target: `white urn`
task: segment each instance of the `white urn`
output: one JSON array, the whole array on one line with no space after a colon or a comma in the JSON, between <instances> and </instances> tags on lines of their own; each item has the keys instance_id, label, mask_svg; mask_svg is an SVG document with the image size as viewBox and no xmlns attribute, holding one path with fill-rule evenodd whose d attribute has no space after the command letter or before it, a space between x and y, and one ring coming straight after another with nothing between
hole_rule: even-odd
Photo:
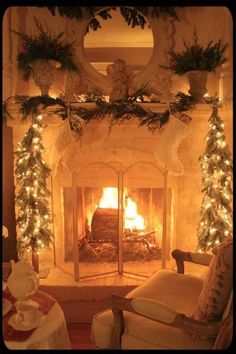
<instances>
[{"instance_id":1,"label":"white urn","mask_svg":"<svg viewBox=\"0 0 236 354\"><path fill-rule=\"evenodd\" d=\"M33 266L29 262L25 261L20 261L15 263L14 260L10 260L12 271L10 275L7 280L7 286L11 294L18 300L26 300L38 290L39 284L39 279L38 275L34 270Z\"/></svg>"},{"instance_id":2,"label":"white urn","mask_svg":"<svg viewBox=\"0 0 236 354\"><path fill-rule=\"evenodd\" d=\"M38 59L30 65L32 69L33 77L36 85L40 88L41 92L41 95L48 95L50 88L54 82L56 71L61 65L59 62L54 60Z\"/></svg>"}]
</instances>

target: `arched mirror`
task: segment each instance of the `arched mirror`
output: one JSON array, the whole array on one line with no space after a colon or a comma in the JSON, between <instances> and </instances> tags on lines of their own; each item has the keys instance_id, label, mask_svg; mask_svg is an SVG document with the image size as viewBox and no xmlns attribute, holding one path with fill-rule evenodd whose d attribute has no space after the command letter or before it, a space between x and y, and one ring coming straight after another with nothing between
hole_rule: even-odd
<instances>
[{"instance_id":1,"label":"arched mirror","mask_svg":"<svg viewBox=\"0 0 236 354\"><path fill-rule=\"evenodd\" d=\"M111 18L106 20L98 16L101 27L95 31L89 30L89 33L85 33L92 17L88 17L76 23L76 39L78 44L76 55L85 76L93 85L100 88L105 92L109 92L111 85L110 80L106 74L106 67L113 64L115 59L120 58L124 60L127 66L131 66L133 70L134 76L133 82L135 87L139 88L144 84L152 80L158 68L158 64L163 62L162 53L165 53L159 49L166 46L165 29L163 26L163 19L148 14L144 17L147 22L143 28L136 26L133 28L127 24L120 12L120 8L118 7L114 10L110 10Z\"/></svg>"},{"instance_id":2,"label":"arched mirror","mask_svg":"<svg viewBox=\"0 0 236 354\"><path fill-rule=\"evenodd\" d=\"M139 26L132 27L128 25L118 8L115 9L110 11L111 19L105 20L97 15L95 19L100 22L101 28L95 31L89 31L84 38L84 49L85 57L89 63L93 66L93 68L102 74L107 75L106 69L108 65L113 63L117 58L121 58L125 61L127 65L131 66L134 74L136 74L143 70L146 65L148 65L152 55L153 47L153 34L148 20L143 29Z\"/></svg>"}]
</instances>

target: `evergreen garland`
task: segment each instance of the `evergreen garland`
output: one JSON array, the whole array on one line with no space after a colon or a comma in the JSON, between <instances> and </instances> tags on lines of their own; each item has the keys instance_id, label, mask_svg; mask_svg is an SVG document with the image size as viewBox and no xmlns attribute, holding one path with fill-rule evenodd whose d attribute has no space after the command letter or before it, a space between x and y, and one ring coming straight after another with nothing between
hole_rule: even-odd
<instances>
[{"instance_id":1,"label":"evergreen garland","mask_svg":"<svg viewBox=\"0 0 236 354\"><path fill-rule=\"evenodd\" d=\"M106 115L110 115L112 117L111 126L110 128L116 124L121 123L125 120L129 120L135 116L139 119L139 126L147 125L149 129L153 131L157 128L159 128L167 122L170 114L168 109L162 113L158 113L147 110L140 106L137 102L129 101L123 101L122 104L119 102L107 102L104 100L97 100L95 109L90 109L80 108L74 110L75 114L82 118L86 123L93 119L97 119L99 120L103 119Z\"/></svg>"},{"instance_id":2,"label":"evergreen garland","mask_svg":"<svg viewBox=\"0 0 236 354\"><path fill-rule=\"evenodd\" d=\"M140 106L140 105L137 99L143 101L144 94L148 95L148 90L144 87L136 91L133 95L122 101L114 102L107 102L100 92L93 91L90 95L85 96L87 100L86 102L92 102L91 98L96 99L95 103L96 107L92 109L88 109L81 107L77 108L73 107L72 103L67 103L61 98L57 98L55 99L49 96L37 96L33 97L21 96L16 96L15 101L21 104L20 112L22 121L29 119L35 119L40 114L40 110L53 106L60 106L55 108L54 113L59 115L63 120L73 116L73 124L71 124L71 129L76 132L81 133L82 126L81 123L83 120L86 124L93 119L102 120L107 115L111 115L111 121L110 130L115 124L119 124L134 117L139 118L139 126L147 126L149 130L153 132L161 127L168 122L170 114L171 113L175 115L193 108L195 102L193 97L180 92L176 96L176 101L171 103L170 104L170 109L165 110L163 113L153 112ZM10 115L5 102L5 115Z\"/></svg>"},{"instance_id":3,"label":"evergreen garland","mask_svg":"<svg viewBox=\"0 0 236 354\"><path fill-rule=\"evenodd\" d=\"M88 7L68 6L62 7L54 6L46 7L54 17L57 9L60 16L69 18L74 19L80 20L84 18L91 18L85 33L89 33L89 29L95 31L102 27L100 23L95 16L100 17L104 20L110 19L112 18L111 13L110 15L111 10L119 10L126 23L133 28L139 26L143 29L147 23L145 16L149 15L156 18L169 16L179 20L174 7L149 7L145 6L141 7L137 6L106 7L105 9L101 7Z\"/></svg>"},{"instance_id":4,"label":"evergreen garland","mask_svg":"<svg viewBox=\"0 0 236 354\"><path fill-rule=\"evenodd\" d=\"M43 129L41 114L36 116L32 117L32 123L15 153L16 157L16 166L15 171L17 184L19 187L18 193L16 199L16 204L19 208L16 220L19 231L17 242L17 249L19 257L23 256L26 250L38 253L39 249L48 248L53 241L53 237L51 229L51 212L49 211L47 198L51 195L47 188L46 183L51 171L43 159L42 154L44 149L41 140L41 133Z\"/></svg>"},{"instance_id":5,"label":"evergreen garland","mask_svg":"<svg viewBox=\"0 0 236 354\"><path fill-rule=\"evenodd\" d=\"M63 120L67 117L67 106L65 102L65 101L60 98L54 98L44 95L46 96L34 96L29 98L27 97L22 98L18 96L16 97L16 101L21 102L21 105L20 112L22 115L22 120L26 120L29 117L35 118L36 116L40 114L40 109L45 109L48 107L57 106L61 107L54 110L54 112L60 116Z\"/></svg>"},{"instance_id":6,"label":"evergreen garland","mask_svg":"<svg viewBox=\"0 0 236 354\"><path fill-rule=\"evenodd\" d=\"M232 157L228 146L225 141L224 124L218 113L217 104L214 104L212 113L209 119L210 125L210 129L207 135L206 140L207 142L205 151L199 158L203 175L202 178L202 183L203 187L202 192L204 193L200 215L200 220L197 232L198 232L198 247L200 251L210 251L216 246L220 244L226 239L232 236L232 210L231 206L232 202Z\"/></svg>"}]
</instances>

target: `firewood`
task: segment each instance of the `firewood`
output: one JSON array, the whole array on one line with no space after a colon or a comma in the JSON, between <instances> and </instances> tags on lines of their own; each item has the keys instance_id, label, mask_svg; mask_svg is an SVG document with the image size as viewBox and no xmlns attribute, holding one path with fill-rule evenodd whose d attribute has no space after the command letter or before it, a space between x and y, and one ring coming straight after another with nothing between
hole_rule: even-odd
<instances>
[{"instance_id":1,"label":"firewood","mask_svg":"<svg viewBox=\"0 0 236 354\"><path fill-rule=\"evenodd\" d=\"M91 224L92 237L95 239L110 239L115 238L113 239L118 239L118 209L106 208L97 208L94 213L93 216Z\"/></svg>"}]
</instances>

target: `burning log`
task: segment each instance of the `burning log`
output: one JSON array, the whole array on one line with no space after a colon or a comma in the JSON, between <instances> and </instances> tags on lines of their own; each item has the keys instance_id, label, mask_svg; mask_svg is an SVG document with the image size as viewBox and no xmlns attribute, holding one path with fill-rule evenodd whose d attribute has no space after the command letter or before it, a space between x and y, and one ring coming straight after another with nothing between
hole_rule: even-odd
<instances>
[{"instance_id":1,"label":"burning log","mask_svg":"<svg viewBox=\"0 0 236 354\"><path fill-rule=\"evenodd\" d=\"M118 209L108 208L97 208L94 213L93 216L91 224L91 228L92 238L94 239L101 240L109 240L111 239L118 240Z\"/></svg>"}]
</instances>

